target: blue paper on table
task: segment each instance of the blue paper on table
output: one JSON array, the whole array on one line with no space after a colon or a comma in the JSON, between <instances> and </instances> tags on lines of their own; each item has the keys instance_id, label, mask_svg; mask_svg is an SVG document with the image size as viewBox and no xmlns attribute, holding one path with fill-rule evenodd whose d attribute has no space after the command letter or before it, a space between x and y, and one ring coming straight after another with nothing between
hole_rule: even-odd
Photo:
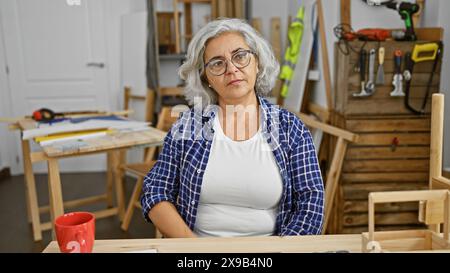
<instances>
[{"instance_id":1,"label":"blue paper on table","mask_svg":"<svg viewBox=\"0 0 450 273\"><path fill-rule=\"evenodd\" d=\"M113 115L109 116L96 116L77 118L71 118L71 122L73 123L77 123L82 122L89 120L113 120L122 121L127 120L126 118Z\"/></svg>"}]
</instances>

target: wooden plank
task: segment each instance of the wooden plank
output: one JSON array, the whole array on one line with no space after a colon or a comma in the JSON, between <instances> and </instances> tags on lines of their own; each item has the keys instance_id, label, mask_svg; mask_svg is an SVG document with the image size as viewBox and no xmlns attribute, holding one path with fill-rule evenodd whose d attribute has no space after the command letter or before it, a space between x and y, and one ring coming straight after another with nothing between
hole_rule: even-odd
<instances>
[{"instance_id":1,"label":"wooden plank","mask_svg":"<svg viewBox=\"0 0 450 273\"><path fill-rule=\"evenodd\" d=\"M342 179L343 183L365 183L369 182L373 183L398 182L398 183L405 182L421 182L425 183L428 182L428 172L415 172L399 173L394 172L384 173L377 172L373 173L342 173Z\"/></svg>"},{"instance_id":2,"label":"wooden plank","mask_svg":"<svg viewBox=\"0 0 450 273\"><path fill-rule=\"evenodd\" d=\"M63 200L62 193L60 175L58 163L57 159L48 159L48 183L49 197L51 222L53 223L58 217L64 214ZM55 238L54 228L51 237Z\"/></svg>"},{"instance_id":3,"label":"wooden plank","mask_svg":"<svg viewBox=\"0 0 450 273\"><path fill-rule=\"evenodd\" d=\"M352 235L330 235L308 236L263 236L224 238L205 238L200 240L188 238L170 239L125 239L103 240L96 240L94 246L93 252L104 253L111 252L116 253L143 250L151 248L157 249L158 253L171 252L180 253L195 252L202 253L206 252L223 253L249 253L256 252L260 253L313 252L326 252L331 251L346 250L350 252L361 252L361 234L354 234ZM53 240L44 251L46 253L59 251L57 242Z\"/></svg>"},{"instance_id":4,"label":"wooden plank","mask_svg":"<svg viewBox=\"0 0 450 273\"><path fill-rule=\"evenodd\" d=\"M414 191L397 191L373 192L369 194L369 205L370 207L370 202L377 203L395 202L424 201L443 201L447 198L448 190L416 190Z\"/></svg>"},{"instance_id":5,"label":"wooden plank","mask_svg":"<svg viewBox=\"0 0 450 273\"><path fill-rule=\"evenodd\" d=\"M224 1L226 5L226 10L224 16L227 17L233 17L235 16L234 11L234 0L218 0L220 1Z\"/></svg>"},{"instance_id":6,"label":"wooden plank","mask_svg":"<svg viewBox=\"0 0 450 273\"><path fill-rule=\"evenodd\" d=\"M417 230L426 228L426 226L422 224L414 225L391 225L387 224L389 225L377 225L375 228L376 231L391 231L408 230L417 229ZM364 232L368 232L368 228L366 224L361 226L356 226L344 227L341 232L343 234L360 234Z\"/></svg>"},{"instance_id":7,"label":"wooden plank","mask_svg":"<svg viewBox=\"0 0 450 273\"><path fill-rule=\"evenodd\" d=\"M189 2L184 2L184 15L185 33L185 37L186 45L188 45L192 37L192 4Z\"/></svg>"},{"instance_id":8,"label":"wooden plank","mask_svg":"<svg viewBox=\"0 0 450 273\"><path fill-rule=\"evenodd\" d=\"M183 3L206 3L204 4L212 2L212 0L178 0L178 2Z\"/></svg>"},{"instance_id":9,"label":"wooden plank","mask_svg":"<svg viewBox=\"0 0 450 273\"><path fill-rule=\"evenodd\" d=\"M125 198L124 194L123 175L124 173L120 166L125 163L123 161L124 155L126 151L118 149L112 152L111 153L111 169L113 170L114 178L115 189L117 205L118 209L119 219L122 220L124 216L125 212Z\"/></svg>"},{"instance_id":10,"label":"wooden plank","mask_svg":"<svg viewBox=\"0 0 450 273\"><path fill-rule=\"evenodd\" d=\"M175 28L175 53L178 54L181 52L181 47L180 42L181 37L179 19L178 4L178 0L173 0L173 13Z\"/></svg>"},{"instance_id":11,"label":"wooden plank","mask_svg":"<svg viewBox=\"0 0 450 273\"><path fill-rule=\"evenodd\" d=\"M234 0L234 16L235 18L239 18L244 19L245 15L244 8L244 0Z\"/></svg>"},{"instance_id":12,"label":"wooden plank","mask_svg":"<svg viewBox=\"0 0 450 273\"><path fill-rule=\"evenodd\" d=\"M419 190L424 190L428 189L427 183L421 183L406 182L402 183L384 183L380 184L374 183L370 183L350 184L342 185L343 189L344 199L347 200L367 200L370 192L396 191Z\"/></svg>"},{"instance_id":13,"label":"wooden plank","mask_svg":"<svg viewBox=\"0 0 450 273\"><path fill-rule=\"evenodd\" d=\"M345 123L346 123L345 128L350 131L357 133L368 132L386 132L397 131L420 132L430 131L431 126L431 122L429 118L418 118L416 119L384 119L370 120L366 119L354 120L346 120Z\"/></svg>"},{"instance_id":14,"label":"wooden plank","mask_svg":"<svg viewBox=\"0 0 450 273\"><path fill-rule=\"evenodd\" d=\"M432 28L415 28L415 32L417 37L418 37L419 41L442 41L444 37L444 29L440 27L436 27Z\"/></svg>"},{"instance_id":15,"label":"wooden plank","mask_svg":"<svg viewBox=\"0 0 450 273\"><path fill-rule=\"evenodd\" d=\"M252 18L251 20L251 24L255 30L261 34L262 34L262 23L261 18Z\"/></svg>"},{"instance_id":16,"label":"wooden plank","mask_svg":"<svg viewBox=\"0 0 450 273\"><path fill-rule=\"evenodd\" d=\"M353 99L347 102L346 109L345 107L344 113L349 116L354 115L410 115L413 113L404 106L404 101L388 98L386 99L378 99L368 103L367 102L368 99L355 100ZM414 99L410 99L411 104L415 107L421 106L423 99ZM429 115L431 108L431 104L432 103L428 102L425 109L425 113Z\"/></svg>"},{"instance_id":17,"label":"wooden plank","mask_svg":"<svg viewBox=\"0 0 450 273\"><path fill-rule=\"evenodd\" d=\"M114 179L113 160L113 152L107 152L107 160L106 185L106 196L107 207L109 208L113 207L113 191Z\"/></svg>"},{"instance_id":18,"label":"wooden plank","mask_svg":"<svg viewBox=\"0 0 450 273\"><path fill-rule=\"evenodd\" d=\"M380 213L391 212L418 212L419 207L417 202L402 202L400 203L396 202L394 203L385 203L376 205L376 211ZM350 200L344 202L344 213L368 213L368 201L362 200Z\"/></svg>"},{"instance_id":19,"label":"wooden plank","mask_svg":"<svg viewBox=\"0 0 450 273\"><path fill-rule=\"evenodd\" d=\"M405 212L383 213L375 213L375 223L382 225L419 225L418 216L417 211L415 212ZM345 214L343 223L345 227L362 226L368 224L368 213L359 213L357 214Z\"/></svg>"},{"instance_id":20,"label":"wooden plank","mask_svg":"<svg viewBox=\"0 0 450 273\"><path fill-rule=\"evenodd\" d=\"M430 244L426 237L411 237L413 238L409 238L398 240L397 239L385 240L381 242L381 247L383 251L390 252L398 252L403 253L409 251L417 251L432 250L428 247Z\"/></svg>"},{"instance_id":21,"label":"wooden plank","mask_svg":"<svg viewBox=\"0 0 450 273\"><path fill-rule=\"evenodd\" d=\"M108 198L106 194L101 194L103 195L98 195L85 198L78 199L64 202L63 205L64 208L80 207L81 206L99 202L104 201ZM39 212L42 213L48 212L50 208L49 206L42 206L40 207L39 208Z\"/></svg>"},{"instance_id":22,"label":"wooden plank","mask_svg":"<svg viewBox=\"0 0 450 273\"><path fill-rule=\"evenodd\" d=\"M217 1L219 0L211 0L211 20L213 20L217 18L218 17L217 12L218 14L217 8L218 10L218 5Z\"/></svg>"},{"instance_id":23,"label":"wooden plank","mask_svg":"<svg viewBox=\"0 0 450 273\"><path fill-rule=\"evenodd\" d=\"M444 95L440 94L434 94L432 100L432 110L431 133L431 137L430 150L431 148L430 157L430 188L433 188L432 178L437 177L441 177L442 173L442 156L443 146L444 124Z\"/></svg>"},{"instance_id":24,"label":"wooden plank","mask_svg":"<svg viewBox=\"0 0 450 273\"><path fill-rule=\"evenodd\" d=\"M91 212L95 215L96 219L99 219L108 217L119 214L118 213L118 208L109 208L111 209L107 209L93 212Z\"/></svg>"},{"instance_id":25,"label":"wooden plank","mask_svg":"<svg viewBox=\"0 0 450 273\"><path fill-rule=\"evenodd\" d=\"M435 225L440 224L444 222L444 202L440 201L421 201L419 204L419 221L424 223L427 225Z\"/></svg>"},{"instance_id":26,"label":"wooden plank","mask_svg":"<svg viewBox=\"0 0 450 273\"><path fill-rule=\"evenodd\" d=\"M348 141L353 142L358 142L358 135L354 134L350 132L339 128L316 120L309 116L302 113L299 113L295 111L290 111L292 112L298 116L305 124L305 125L309 127L318 129L330 135L340 137Z\"/></svg>"},{"instance_id":27,"label":"wooden plank","mask_svg":"<svg viewBox=\"0 0 450 273\"><path fill-rule=\"evenodd\" d=\"M25 187L26 199L27 212L29 221L31 221L34 241L38 241L42 240L42 233L40 227L40 216L38 210L38 203L36 187L35 178L33 172L31 157L31 153L30 144L28 140L22 140L21 143L24 168Z\"/></svg>"},{"instance_id":28,"label":"wooden plank","mask_svg":"<svg viewBox=\"0 0 450 273\"><path fill-rule=\"evenodd\" d=\"M307 112L313 114L319 118L319 120L325 123L328 123L330 119L330 112L325 108L313 102L308 102L307 108Z\"/></svg>"},{"instance_id":29,"label":"wooden plank","mask_svg":"<svg viewBox=\"0 0 450 273\"><path fill-rule=\"evenodd\" d=\"M440 176L438 177L432 177L431 180L432 189L449 189L450 191L450 179Z\"/></svg>"},{"instance_id":30,"label":"wooden plank","mask_svg":"<svg viewBox=\"0 0 450 273\"><path fill-rule=\"evenodd\" d=\"M351 26L351 5L350 0L341 0L340 3L340 8L341 24L345 24Z\"/></svg>"},{"instance_id":31,"label":"wooden plank","mask_svg":"<svg viewBox=\"0 0 450 273\"><path fill-rule=\"evenodd\" d=\"M51 146L45 146L43 149L47 156L52 157L61 157L78 156L81 154L85 154L96 153L102 151L106 151L121 148L126 148L139 145L150 145L157 146L162 145L163 140L167 133L163 131L150 127L145 131L131 132L127 132L108 135L107 136L83 140L89 145L66 150Z\"/></svg>"},{"instance_id":32,"label":"wooden plank","mask_svg":"<svg viewBox=\"0 0 450 273\"><path fill-rule=\"evenodd\" d=\"M348 95L347 94L349 86L348 79L349 78L346 72L350 70L349 60L350 56L344 54L338 50L338 46L336 43L335 48L335 54L336 58L335 67L335 71L344 71L344 73L336 73L336 80L335 111L338 113L345 113L346 109L346 103Z\"/></svg>"},{"instance_id":33,"label":"wooden plank","mask_svg":"<svg viewBox=\"0 0 450 273\"><path fill-rule=\"evenodd\" d=\"M429 145L430 141L430 135L427 133L384 133L368 134L362 133L364 134L359 134L359 138L357 143L352 143L351 146L374 145L382 145L391 146L395 137L398 142L398 146L409 145Z\"/></svg>"},{"instance_id":34,"label":"wooden plank","mask_svg":"<svg viewBox=\"0 0 450 273\"><path fill-rule=\"evenodd\" d=\"M282 60L281 57L281 21L280 17L272 17L271 20L271 26L270 39L272 48L274 52L275 56L280 64Z\"/></svg>"},{"instance_id":35,"label":"wooden plank","mask_svg":"<svg viewBox=\"0 0 450 273\"><path fill-rule=\"evenodd\" d=\"M430 150L428 146L422 146L418 147L414 146L415 147L396 147L394 150L390 147L354 147L347 149L346 160L365 159L420 159L429 159Z\"/></svg>"},{"instance_id":36,"label":"wooden plank","mask_svg":"<svg viewBox=\"0 0 450 273\"><path fill-rule=\"evenodd\" d=\"M441 181L444 183L440 184L433 182L437 179L441 178L442 172L442 157L443 147L444 105L444 96L441 94L434 94L432 97L432 117L431 128L430 161L430 176L429 185L430 189L439 188L443 187L444 188L449 189L450 187L448 187L446 181ZM440 232L440 225L431 225L430 229L436 232ZM448 218L444 227L444 228L448 229ZM446 212L445 214L446 218L448 216ZM447 206L445 209L448 210ZM445 235L448 236L448 233Z\"/></svg>"},{"instance_id":37,"label":"wooden plank","mask_svg":"<svg viewBox=\"0 0 450 273\"><path fill-rule=\"evenodd\" d=\"M325 234L330 217L337 189L343 162L347 145L347 141L340 137L339 136L331 164L330 169L327 175L325 193L325 210L324 221L323 225L322 234Z\"/></svg>"},{"instance_id":38,"label":"wooden plank","mask_svg":"<svg viewBox=\"0 0 450 273\"><path fill-rule=\"evenodd\" d=\"M145 121L151 123L152 125L154 121L154 117L155 95L156 97L155 91L149 88L147 91L147 94L145 100Z\"/></svg>"},{"instance_id":39,"label":"wooden plank","mask_svg":"<svg viewBox=\"0 0 450 273\"><path fill-rule=\"evenodd\" d=\"M33 129L37 128L37 122L36 122L33 120L29 119L26 119L18 121L18 124L21 130L23 131L29 129Z\"/></svg>"},{"instance_id":40,"label":"wooden plank","mask_svg":"<svg viewBox=\"0 0 450 273\"><path fill-rule=\"evenodd\" d=\"M327 104L327 108L329 111L333 111L332 96L331 80L329 64L329 60L326 40L326 26L324 20L324 16L322 4L322 0L317 0L318 18L318 23L320 39L320 44L322 59L322 74L324 78L325 86L325 91Z\"/></svg>"},{"instance_id":41,"label":"wooden plank","mask_svg":"<svg viewBox=\"0 0 450 273\"><path fill-rule=\"evenodd\" d=\"M398 172L421 171L428 171L429 167L429 159L409 159L405 160L393 159L394 160L388 159L390 160L356 160L346 161L346 164L344 164L343 171L346 172L357 172L361 173L368 172Z\"/></svg>"},{"instance_id":42,"label":"wooden plank","mask_svg":"<svg viewBox=\"0 0 450 273\"><path fill-rule=\"evenodd\" d=\"M158 89L160 97L161 96L183 96L184 94L184 88L182 87L161 87Z\"/></svg>"},{"instance_id":43,"label":"wooden plank","mask_svg":"<svg viewBox=\"0 0 450 273\"><path fill-rule=\"evenodd\" d=\"M218 6L217 13L218 17L227 17L227 0L217 0Z\"/></svg>"},{"instance_id":44,"label":"wooden plank","mask_svg":"<svg viewBox=\"0 0 450 273\"><path fill-rule=\"evenodd\" d=\"M424 14L425 0L416 0L416 4L420 5L419 6L419 11L415 13L412 17L413 25L415 28L420 26L421 24L421 19L423 12Z\"/></svg>"},{"instance_id":45,"label":"wooden plank","mask_svg":"<svg viewBox=\"0 0 450 273\"><path fill-rule=\"evenodd\" d=\"M122 230L127 231L132 218L135 207L135 203L139 198L142 191L143 179L141 175L137 180L128 204L122 223L121 228Z\"/></svg>"}]
</instances>

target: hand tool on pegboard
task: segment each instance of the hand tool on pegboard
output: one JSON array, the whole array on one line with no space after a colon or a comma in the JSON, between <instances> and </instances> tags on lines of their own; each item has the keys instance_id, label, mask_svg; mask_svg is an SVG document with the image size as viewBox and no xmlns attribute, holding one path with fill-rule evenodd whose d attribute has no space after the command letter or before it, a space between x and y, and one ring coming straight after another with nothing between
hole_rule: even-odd
<instances>
[{"instance_id":1,"label":"hand tool on pegboard","mask_svg":"<svg viewBox=\"0 0 450 273\"><path fill-rule=\"evenodd\" d=\"M416 114L424 114L434 75L436 72L438 62L439 64L440 57L442 53L442 42L432 42L434 43L416 44L414 47L412 53L405 54L405 70L403 74L405 78L405 98L404 102L407 109ZM411 91L411 81L412 83L414 65L421 62L425 62L428 61L433 61L433 66L427 83L426 90L422 103L421 108L418 110L413 107L410 103L409 99Z\"/></svg>"}]
</instances>

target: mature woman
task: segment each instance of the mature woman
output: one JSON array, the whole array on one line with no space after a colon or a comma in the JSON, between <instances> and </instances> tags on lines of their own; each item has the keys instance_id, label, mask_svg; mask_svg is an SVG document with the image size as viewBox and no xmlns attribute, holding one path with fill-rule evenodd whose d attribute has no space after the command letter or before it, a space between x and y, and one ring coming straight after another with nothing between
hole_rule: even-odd
<instances>
[{"instance_id":1,"label":"mature woman","mask_svg":"<svg viewBox=\"0 0 450 273\"><path fill-rule=\"evenodd\" d=\"M298 235L317 234L321 232L323 216L323 184L315 150L310 132L295 115L268 102L263 96L273 88L279 70L279 66L269 45L249 24L237 19L221 19L209 23L194 36L189 45L186 62L179 68L179 74L186 82L185 97L194 107L184 113L166 136L163 148L157 162L145 178L141 202L145 219L152 222L165 237Z\"/></svg>"}]
</instances>

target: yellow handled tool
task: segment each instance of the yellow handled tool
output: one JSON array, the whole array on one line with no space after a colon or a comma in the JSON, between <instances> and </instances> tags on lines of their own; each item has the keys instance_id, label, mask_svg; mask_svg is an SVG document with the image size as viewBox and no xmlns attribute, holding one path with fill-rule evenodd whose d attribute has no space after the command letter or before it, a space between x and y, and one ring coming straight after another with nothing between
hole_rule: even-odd
<instances>
[{"instance_id":1,"label":"yellow handled tool","mask_svg":"<svg viewBox=\"0 0 450 273\"><path fill-rule=\"evenodd\" d=\"M428 43L424 44L416 44L414 47L412 54L412 60L416 63L426 61L435 60L439 47L440 46L436 43Z\"/></svg>"}]
</instances>

